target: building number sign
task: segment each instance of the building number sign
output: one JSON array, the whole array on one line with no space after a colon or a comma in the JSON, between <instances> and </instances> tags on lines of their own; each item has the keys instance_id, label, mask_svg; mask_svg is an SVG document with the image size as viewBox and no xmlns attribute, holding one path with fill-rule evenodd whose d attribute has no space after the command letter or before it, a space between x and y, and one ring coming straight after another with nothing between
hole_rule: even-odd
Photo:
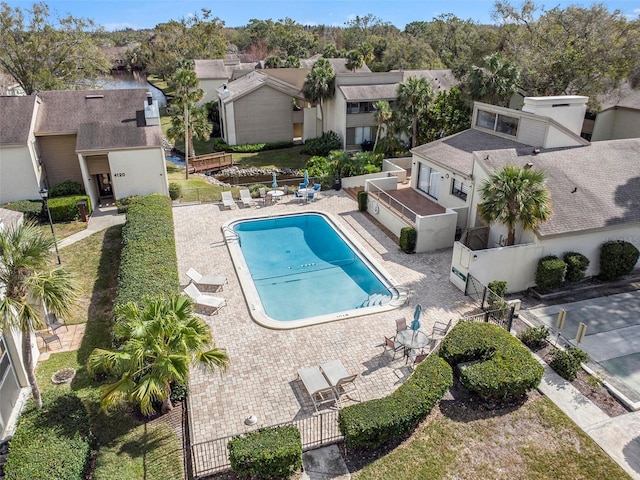
<instances>
[{"instance_id":1,"label":"building number sign","mask_svg":"<svg viewBox=\"0 0 640 480\"><path fill-rule=\"evenodd\" d=\"M119 173L114 173L113 176L116 177L125 177L126 174L123 172L117 172Z\"/></svg>"}]
</instances>

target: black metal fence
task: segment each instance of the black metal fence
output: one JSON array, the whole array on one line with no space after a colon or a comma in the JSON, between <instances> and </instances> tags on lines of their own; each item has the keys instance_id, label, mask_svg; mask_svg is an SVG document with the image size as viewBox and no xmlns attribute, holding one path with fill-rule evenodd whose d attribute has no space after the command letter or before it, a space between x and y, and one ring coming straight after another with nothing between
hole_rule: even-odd
<instances>
[{"instance_id":1,"label":"black metal fence","mask_svg":"<svg viewBox=\"0 0 640 480\"><path fill-rule=\"evenodd\" d=\"M480 308L481 313L465 316L464 320L490 322L498 325L510 332L515 314L515 306L508 303L505 299L494 292L472 275L468 275L465 291L466 295L474 299Z\"/></svg>"},{"instance_id":2,"label":"black metal fence","mask_svg":"<svg viewBox=\"0 0 640 480\"><path fill-rule=\"evenodd\" d=\"M339 442L344 438L338 427L338 411L331 411L303 419L270 426L275 427L290 425L297 427L301 434L303 451ZM230 465L227 446L229 440L244 433L228 436L191 445L191 466L193 478L200 478L230 470Z\"/></svg>"}]
</instances>

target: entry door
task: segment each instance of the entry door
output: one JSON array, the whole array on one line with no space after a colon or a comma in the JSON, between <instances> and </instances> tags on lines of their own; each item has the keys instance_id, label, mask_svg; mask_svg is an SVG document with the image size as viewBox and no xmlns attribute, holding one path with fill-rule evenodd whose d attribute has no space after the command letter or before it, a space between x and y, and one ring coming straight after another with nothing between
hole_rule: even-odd
<instances>
[{"instance_id":1,"label":"entry door","mask_svg":"<svg viewBox=\"0 0 640 480\"><path fill-rule=\"evenodd\" d=\"M113 196L112 186L111 182L110 173L104 173L96 175L97 178L97 182L99 193L100 198Z\"/></svg>"}]
</instances>

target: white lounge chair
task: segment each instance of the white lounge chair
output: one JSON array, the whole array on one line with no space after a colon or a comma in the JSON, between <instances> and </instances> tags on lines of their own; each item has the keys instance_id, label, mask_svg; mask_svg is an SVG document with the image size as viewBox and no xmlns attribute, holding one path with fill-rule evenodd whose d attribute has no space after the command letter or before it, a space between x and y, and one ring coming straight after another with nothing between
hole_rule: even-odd
<instances>
[{"instance_id":1,"label":"white lounge chair","mask_svg":"<svg viewBox=\"0 0 640 480\"><path fill-rule=\"evenodd\" d=\"M357 401L361 401L363 399L355 382L358 376L357 374L350 375L340 360L334 360L322 364L320 367L325 376L333 388L339 405L340 398L342 395L346 395L355 400L350 394L352 392L356 392L358 396Z\"/></svg>"},{"instance_id":2,"label":"white lounge chair","mask_svg":"<svg viewBox=\"0 0 640 480\"><path fill-rule=\"evenodd\" d=\"M211 291L219 291L223 289L223 285L227 284L227 280L225 276L203 275L201 274L193 268L189 268L186 274L191 280L194 283L203 287L208 287L204 290Z\"/></svg>"},{"instance_id":3,"label":"white lounge chair","mask_svg":"<svg viewBox=\"0 0 640 480\"><path fill-rule=\"evenodd\" d=\"M222 306L226 305L226 299L209 295L203 294L199 291L195 284L191 283L183 290L193 301L197 305L208 309L212 309L214 314L218 313L218 311Z\"/></svg>"},{"instance_id":4,"label":"white lounge chair","mask_svg":"<svg viewBox=\"0 0 640 480\"><path fill-rule=\"evenodd\" d=\"M243 189L241 190L240 191L240 199L244 206L245 207L253 206L256 202L255 201L251 196L250 191L247 189Z\"/></svg>"},{"instance_id":5,"label":"white lounge chair","mask_svg":"<svg viewBox=\"0 0 640 480\"><path fill-rule=\"evenodd\" d=\"M236 207L235 201L233 200L232 195L230 191L223 191L222 194L222 201L225 208L226 209L227 208L231 209L235 207Z\"/></svg>"},{"instance_id":6,"label":"white lounge chair","mask_svg":"<svg viewBox=\"0 0 640 480\"><path fill-rule=\"evenodd\" d=\"M318 408L321 404L332 402L338 404L338 400L335 394L334 389L330 386L320 370L317 366L300 369L298 375L310 396L314 405L316 412L318 412Z\"/></svg>"}]
</instances>

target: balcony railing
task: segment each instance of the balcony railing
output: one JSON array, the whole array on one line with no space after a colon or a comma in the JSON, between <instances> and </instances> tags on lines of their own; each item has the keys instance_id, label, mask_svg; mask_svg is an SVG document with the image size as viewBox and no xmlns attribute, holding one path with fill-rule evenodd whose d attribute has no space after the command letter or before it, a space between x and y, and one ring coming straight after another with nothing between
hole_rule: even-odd
<instances>
[{"instance_id":1,"label":"balcony railing","mask_svg":"<svg viewBox=\"0 0 640 480\"><path fill-rule=\"evenodd\" d=\"M375 199L382 205L384 205L401 218L412 227L415 227L418 214L391 196L386 192L373 184L374 183L369 182L369 189L368 194Z\"/></svg>"}]
</instances>

